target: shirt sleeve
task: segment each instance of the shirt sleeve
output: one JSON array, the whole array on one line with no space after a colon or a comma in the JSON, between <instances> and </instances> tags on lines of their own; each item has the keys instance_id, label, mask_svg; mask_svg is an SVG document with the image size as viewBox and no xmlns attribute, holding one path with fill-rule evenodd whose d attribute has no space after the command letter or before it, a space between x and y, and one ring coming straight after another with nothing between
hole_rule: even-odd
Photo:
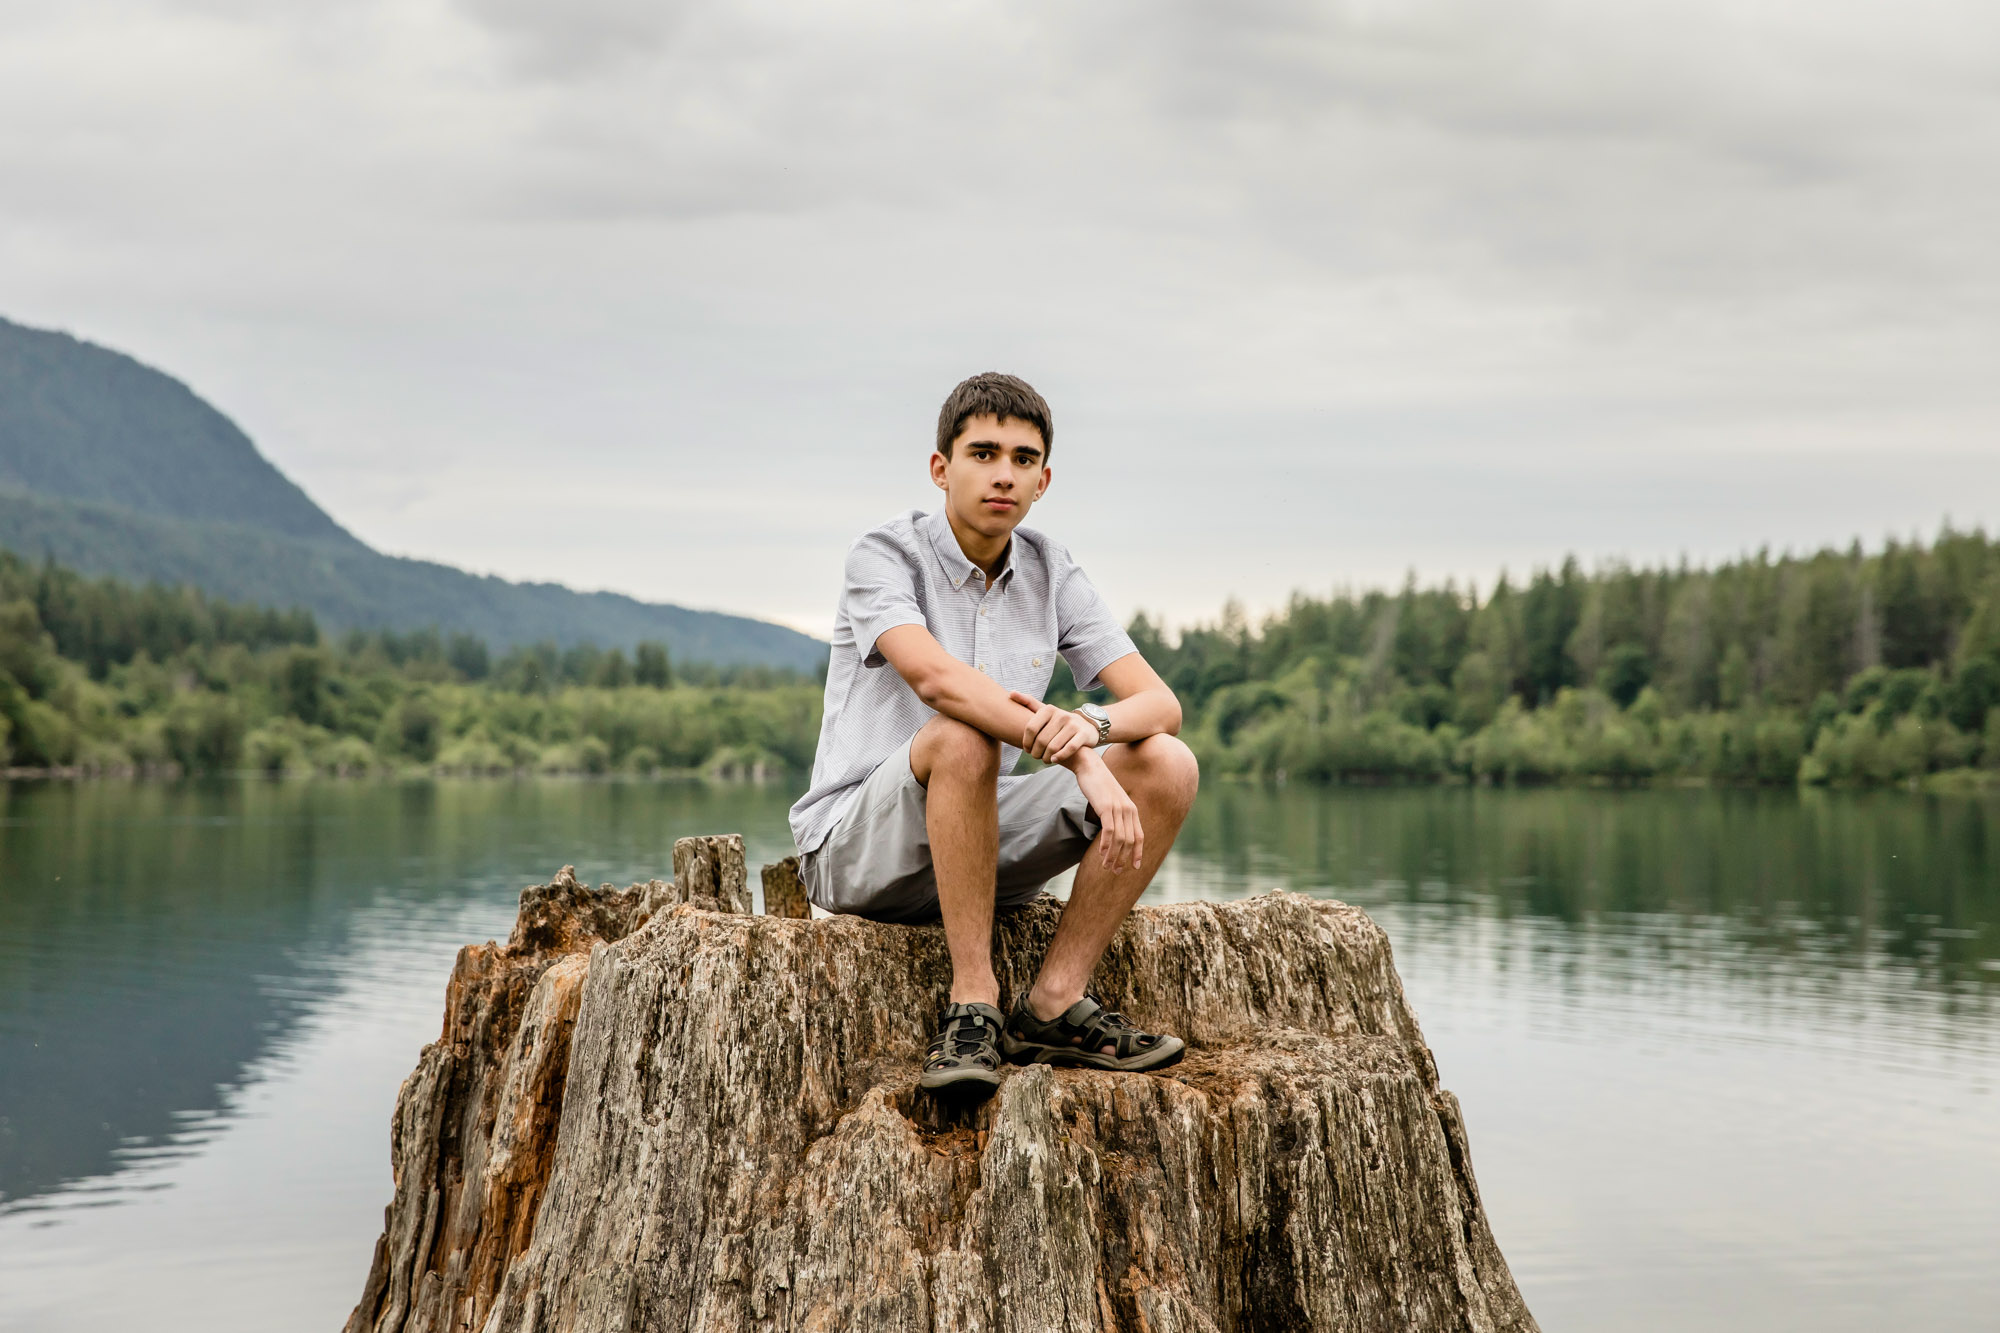
<instances>
[{"instance_id":1,"label":"shirt sleeve","mask_svg":"<svg viewBox=\"0 0 2000 1333\"><path fill-rule=\"evenodd\" d=\"M1080 692L1098 688L1098 676L1104 667L1137 649L1135 645L1082 570L1070 563L1057 586L1055 597L1059 652L1067 664Z\"/></svg>"},{"instance_id":2,"label":"shirt sleeve","mask_svg":"<svg viewBox=\"0 0 2000 1333\"><path fill-rule=\"evenodd\" d=\"M886 659L876 649L880 635L903 624L927 624L918 596L918 573L907 554L882 533L870 533L859 539L849 551L845 567L842 603L862 666L874 668L886 665Z\"/></svg>"}]
</instances>

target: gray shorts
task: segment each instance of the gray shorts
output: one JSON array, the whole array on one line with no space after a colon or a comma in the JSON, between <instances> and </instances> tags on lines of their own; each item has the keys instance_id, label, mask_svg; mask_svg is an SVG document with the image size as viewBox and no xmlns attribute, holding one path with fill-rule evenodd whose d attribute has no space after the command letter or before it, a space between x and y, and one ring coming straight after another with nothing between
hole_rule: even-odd
<instances>
[{"instance_id":1,"label":"gray shorts","mask_svg":"<svg viewBox=\"0 0 2000 1333\"><path fill-rule=\"evenodd\" d=\"M800 857L801 873L810 901L826 911L900 923L936 921L939 909L926 825L926 789L911 772L908 741L865 778L821 847ZM1005 908L1033 900L1051 877L1079 863L1100 829L1073 775L1067 768L1053 766L1025 775L1000 777L998 785L998 865L995 905Z\"/></svg>"}]
</instances>

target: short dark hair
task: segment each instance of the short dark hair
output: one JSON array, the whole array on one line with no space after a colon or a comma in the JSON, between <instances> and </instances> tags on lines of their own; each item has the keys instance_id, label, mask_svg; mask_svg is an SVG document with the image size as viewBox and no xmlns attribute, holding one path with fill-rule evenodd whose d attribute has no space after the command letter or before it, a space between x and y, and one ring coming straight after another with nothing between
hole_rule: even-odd
<instances>
[{"instance_id":1,"label":"short dark hair","mask_svg":"<svg viewBox=\"0 0 2000 1333\"><path fill-rule=\"evenodd\" d=\"M1052 422L1050 409L1045 399L1029 384L1016 376L995 372L985 372L966 379L955 387L944 402L938 418L936 451L949 459L952 445L967 420L974 416L990 414L1000 419L1015 418L1035 427L1043 440L1045 464L1052 449Z\"/></svg>"}]
</instances>

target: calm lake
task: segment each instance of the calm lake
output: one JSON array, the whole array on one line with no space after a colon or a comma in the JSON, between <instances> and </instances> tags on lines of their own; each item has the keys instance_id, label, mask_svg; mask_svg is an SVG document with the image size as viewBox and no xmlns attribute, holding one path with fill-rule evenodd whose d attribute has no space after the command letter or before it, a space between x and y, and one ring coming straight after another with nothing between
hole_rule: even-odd
<instances>
[{"instance_id":1,"label":"calm lake","mask_svg":"<svg viewBox=\"0 0 2000 1333\"><path fill-rule=\"evenodd\" d=\"M1211 784L1148 900L1230 898L1282 887L1363 904L1385 928L1446 1084L1461 1096L1492 1225L1531 1307L1549 1333L1636 1329L1987 1330L2000 1327L2000 803L1970 798L1708 791L1280 790ZM389 1196L388 1125L397 1086L437 1027L455 949L509 931L518 890L569 862L593 882L668 875L672 840L692 833L742 831L754 865L789 853L788 787L570 781L370 783L241 781L200 784L0 784L0 1330L335 1330L358 1296Z\"/></svg>"}]
</instances>

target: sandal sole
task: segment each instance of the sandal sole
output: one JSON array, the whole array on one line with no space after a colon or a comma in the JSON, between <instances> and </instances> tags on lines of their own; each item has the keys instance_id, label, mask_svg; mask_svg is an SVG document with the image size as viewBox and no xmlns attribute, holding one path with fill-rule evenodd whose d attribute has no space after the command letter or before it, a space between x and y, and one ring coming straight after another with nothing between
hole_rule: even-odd
<instances>
[{"instance_id":1,"label":"sandal sole","mask_svg":"<svg viewBox=\"0 0 2000 1333\"><path fill-rule=\"evenodd\" d=\"M1095 1069L1113 1072L1147 1072L1172 1066L1185 1057L1186 1044L1175 1037L1172 1049L1147 1051L1122 1059L1066 1047L1051 1046L1028 1042L1011 1043L1004 1053L1009 1061L1018 1064L1046 1064L1051 1066Z\"/></svg>"},{"instance_id":2,"label":"sandal sole","mask_svg":"<svg viewBox=\"0 0 2000 1333\"><path fill-rule=\"evenodd\" d=\"M959 1088L981 1087L990 1090L998 1087L1002 1079L999 1072L980 1069L961 1069L921 1073L918 1081L920 1089L935 1091Z\"/></svg>"}]
</instances>

